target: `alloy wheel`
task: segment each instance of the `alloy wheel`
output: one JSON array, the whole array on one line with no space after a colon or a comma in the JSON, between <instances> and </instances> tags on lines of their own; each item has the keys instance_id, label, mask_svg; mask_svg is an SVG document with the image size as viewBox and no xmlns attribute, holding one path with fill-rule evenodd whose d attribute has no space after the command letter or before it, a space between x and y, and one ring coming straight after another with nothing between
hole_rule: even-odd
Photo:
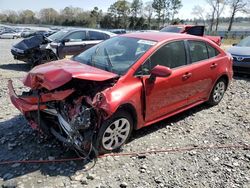
<instances>
[{"instance_id":1,"label":"alloy wheel","mask_svg":"<svg viewBox=\"0 0 250 188\"><path fill-rule=\"evenodd\" d=\"M222 81L221 81L217 83L214 89L213 96L213 98L215 102L219 102L223 97L225 90L226 87L224 82Z\"/></svg>"},{"instance_id":2,"label":"alloy wheel","mask_svg":"<svg viewBox=\"0 0 250 188\"><path fill-rule=\"evenodd\" d=\"M102 142L103 148L110 151L118 148L125 143L129 135L131 127L130 123L127 119L123 118L119 118L121 119L116 120L109 125L105 131L102 137Z\"/></svg>"}]
</instances>

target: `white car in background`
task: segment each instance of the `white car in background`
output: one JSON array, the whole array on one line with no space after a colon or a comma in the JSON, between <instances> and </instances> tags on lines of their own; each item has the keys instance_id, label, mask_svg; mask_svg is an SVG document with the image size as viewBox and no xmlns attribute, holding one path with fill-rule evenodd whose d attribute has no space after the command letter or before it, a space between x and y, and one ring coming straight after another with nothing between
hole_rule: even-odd
<instances>
[{"instance_id":1,"label":"white car in background","mask_svg":"<svg viewBox=\"0 0 250 188\"><path fill-rule=\"evenodd\" d=\"M19 38L19 34L17 32L13 31L14 32L5 32L1 34L0 33L0 38L3 39L12 39Z\"/></svg>"}]
</instances>

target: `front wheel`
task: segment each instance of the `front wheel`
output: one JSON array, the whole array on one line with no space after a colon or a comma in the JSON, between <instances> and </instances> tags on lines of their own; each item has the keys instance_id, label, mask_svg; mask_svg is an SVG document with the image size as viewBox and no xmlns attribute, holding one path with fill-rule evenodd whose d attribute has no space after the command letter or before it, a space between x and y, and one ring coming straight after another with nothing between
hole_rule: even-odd
<instances>
[{"instance_id":1,"label":"front wheel","mask_svg":"<svg viewBox=\"0 0 250 188\"><path fill-rule=\"evenodd\" d=\"M224 79L220 79L215 85L210 95L208 102L208 104L214 106L212 105L217 105L222 99L226 90L226 81Z\"/></svg>"},{"instance_id":2,"label":"front wheel","mask_svg":"<svg viewBox=\"0 0 250 188\"><path fill-rule=\"evenodd\" d=\"M96 141L96 146L98 150L99 154L103 154L111 152L116 151L123 145L127 142L131 134L133 127L133 121L131 116L128 112L124 111L121 110L116 113L109 119L103 122L98 133Z\"/></svg>"}]
</instances>

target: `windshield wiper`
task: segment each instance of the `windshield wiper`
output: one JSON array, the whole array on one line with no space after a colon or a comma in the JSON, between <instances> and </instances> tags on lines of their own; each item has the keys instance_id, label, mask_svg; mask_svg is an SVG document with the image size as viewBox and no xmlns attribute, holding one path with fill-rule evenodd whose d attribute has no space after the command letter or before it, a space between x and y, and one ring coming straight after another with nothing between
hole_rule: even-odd
<instances>
[{"instance_id":1,"label":"windshield wiper","mask_svg":"<svg viewBox=\"0 0 250 188\"><path fill-rule=\"evenodd\" d=\"M106 48L104 46L104 51L106 56L107 56L108 63L111 68L112 71L113 64L112 63L109 55Z\"/></svg>"},{"instance_id":2,"label":"windshield wiper","mask_svg":"<svg viewBox=\"0 0 250 188\"><path fill-rule=\"evenodd\" d=\"M98 52L100 47L101 46L97 46L94 53L91 57L90 62L91 65L95 66L94 59L94 58Z\"/></svg>"}]
</instances>

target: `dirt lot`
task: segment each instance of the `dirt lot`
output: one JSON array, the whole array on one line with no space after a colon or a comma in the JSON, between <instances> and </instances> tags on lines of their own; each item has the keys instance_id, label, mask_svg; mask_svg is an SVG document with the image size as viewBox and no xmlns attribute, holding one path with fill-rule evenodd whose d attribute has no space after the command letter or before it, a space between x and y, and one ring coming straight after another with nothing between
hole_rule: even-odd
<instances>
[{"instance_id":1,"label":"dirt lot","mask_svg":"<svg viewBox=\"0 0 250 188\"><path fill-rule=\"evenodd\" d=\"M41 164L24 164L16 163L9 165L0 165L0 186L35 187L91 187L202 187L250 187L250 149L210 149L202 150L196 149L191 151L183 151L168 153L155 153L144 156L137 156L107 157L98 159L96 165L86 173L84 168L89 168L94 163L73 162ZM250 78L242 77L235 77L222 102L217 106L211 108L204 104L169 119L135 132L130 142L124 146L122 152L138 152L156 149L208 146L217 145L250 144ZM7 88L7 78L14 78L14 84L20 93L23 84L16 77L24 76L29 67L25 64L14 60L10 53L10 47L17 40L0 40L0 77L1 81L0 92L0 161L11 160L49 160L73 157L77 157L75 153L67 150L54 140L45 141L27 125L25 120L9 101Z\"/></svg>"}]
</instances>

